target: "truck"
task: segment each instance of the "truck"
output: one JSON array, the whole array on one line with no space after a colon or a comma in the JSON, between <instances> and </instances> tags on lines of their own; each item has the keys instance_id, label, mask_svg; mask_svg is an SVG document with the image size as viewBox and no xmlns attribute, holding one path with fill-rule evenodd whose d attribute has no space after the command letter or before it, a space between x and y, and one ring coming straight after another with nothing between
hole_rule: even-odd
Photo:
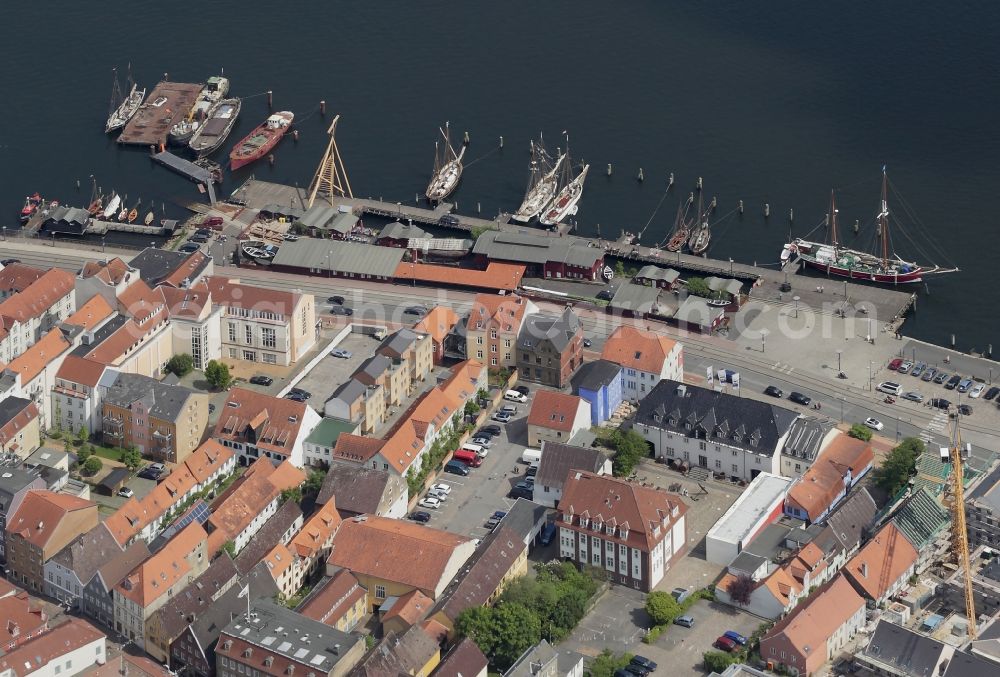
<instances>
[{"instance_id":1,"label":"truck","mask_svg":"<svg viewBox=\"0 0 1000 677\"><path fill-rule=\"evenodd\" d=\"M537 465L540 461L542 450L535 449L525 449L521 456L521 462L527 465Z\"/></svg>"}]
</instances>

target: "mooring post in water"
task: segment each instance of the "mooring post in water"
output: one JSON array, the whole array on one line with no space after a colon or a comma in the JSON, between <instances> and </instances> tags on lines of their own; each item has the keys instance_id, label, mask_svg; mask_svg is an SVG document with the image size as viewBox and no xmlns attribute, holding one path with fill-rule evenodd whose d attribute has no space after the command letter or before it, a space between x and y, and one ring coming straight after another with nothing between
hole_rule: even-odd
<instances>
[{"instance_id":1,"label":"mooring post in water","mask_svg":"<svg viewBox=\"0 0 1000 677\"><path fill-rule=\"evenodd\" d=\"M480 215L482 211L481 208L481 203L479 202L477 202L477 213L480 213Z\"/></svg>"},{"instance_id":2,"label":"mooring post in water","mask_svg":"<svg viewBox=\"0 0 1000 677\"><path fill-rule=\"evenodd\" d=\"M792 222L794 221L794 211L791 207L789 210L789 221Z\"/></svg>"},{"instance_id":3,"label":"mooring post in water","mask_svg":"<svg viewBox=\"0 0 1000 677\"><path fill-rule=\"evenodd\" d=\"M713 197L710 206L710 210L714 212L716 210L717 206L717 199L714 195Z\"/></svg>"},{"instance_id":4,"label":"mooring post in water","mask_svg":"<svg viewBox=\"0 0 1000 677\"><path fill-rule=\"evenodd\" d=\"M765 218L769 217L770 209L770 207L768 203L764 203L764 214Z\"/></svg>"},{"instance_id":5,"label":"mooring post in water","mask_svg":"<svg viewBox=\"0 0 1000 677\"><path fill-rule=\"evenodd\" d=\"M668 182L668 188L672 187L674 183L675 179L674 174L672 171L669 175Z\"/></svg>"},{"instance_id":6,"label":"mooring post in water","mask_svg":"<svg viewBox=\"0 0 1000 677\"><path fill-rule=\"evenodd\" d=\"M612 164L608 162L606 172L607 176L611 176L612 174Z\"/></svg>"},{"instance_id":7,"label":"mooring post in water","mask_svg":"<svg viewBox=\"0 0 1000 677\"><path fill-rule=\"evenodd\" d=\"M269 109L273 107L273 91L271 90L266 91L267 97L267 102Z\"/></svg>"},{"instance_id":8,"label":"mooring post in water","mask_svg":"<svg viewBox=\"0 0 1000 677\"><path fill-rule=\"evenodd\" d=\"M696 186L697 190L701 190L703 186L702 176L701 178L700 175L697 179Z\"/></svg>"},{"instance_id":9,"label":"mooring post in water","mask_svg":"<svg viewBox=\"0 0 1000 677\"><path fill-rule=\"evenodd\" d=\"M468 131L466 131L465 133L464 131L463 144L467 146L470 142L470 135Z\"/></svg>"},{"instance_id":10,"label":"mooring post in water","mask_svg":"<svg viewBox=\"0 0 1000 677\"><path fill-rule=\"evenodd\" d=\"M321 115L325 115L326 111L326 102L325 100L321 100L319 106L320 104L320 111Z\"/></svg>"},{"instance_id":11,"label":"mooring post in water","mask_svg":"<svg viewBox=\"0 0 1000 677\"><path fill-rule=\"evenodd\" d=\"M644 175L643 168L640 167L638 173L637 180L640 182L644 181Z\"/></svg>"},{"instance_id":12,"label":"mooring post in water","mask_svg":"<svg viewBox=\"0 0 1000 677\"><path fill-rule=\"evenodd\" d=\"M296 128L292 133L293 140L296 142L299 140L299 132Z\"/></svg>"},{"instance_id":13,"label":"mooring post in water","mask_svg":"<svg viewBox=\"0 0 1000 677\"><path fill-rule=\"evenodd\" d=\"M739 214L742 215L744 212L744 204L743 200L739 200L738 209Z\"/></svg>"},{"instance_id":14,"label":"mooring post in water","mask_svg":"<svg viewBox=\"0 0 1000 677\"><path fill-rule=\"evenodd\" d=\"M499 138L499 147L502 149L504 146L504 137L501 135Z\"/></svg>"}]
</instances>

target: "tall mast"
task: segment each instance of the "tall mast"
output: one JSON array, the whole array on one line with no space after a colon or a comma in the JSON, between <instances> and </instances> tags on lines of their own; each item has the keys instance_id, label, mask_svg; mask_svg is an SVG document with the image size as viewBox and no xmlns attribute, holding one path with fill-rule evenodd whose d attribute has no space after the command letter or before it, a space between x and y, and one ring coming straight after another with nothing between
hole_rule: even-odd
<instances>
[{"instance_id":1,"label":"tall mast","mask_svg":"<svg viewBox=\"0 0 1000 677\"><path fill-rule=\"evenodd\" d=\"M888 214L889 214L887 202L887 180L886 167L883 165L883 176L881 198L881 207L879 215L879 228L881 239L883 264L887 266L888 258L888 239Z\"/></svg>"},{"instance_id":2,"label":"tall mast","mask_svg":"<svg viewBox=\"0 0 1000 677\"><path fill-rule=\"evenodd\" d=\"M830 241L835 247L839 244L838 240L837 221L837 210L835 204L835 192L831 188L831 194L830 211L828 216L829 220L829 237Z\"/></svg>"}]
</instances>

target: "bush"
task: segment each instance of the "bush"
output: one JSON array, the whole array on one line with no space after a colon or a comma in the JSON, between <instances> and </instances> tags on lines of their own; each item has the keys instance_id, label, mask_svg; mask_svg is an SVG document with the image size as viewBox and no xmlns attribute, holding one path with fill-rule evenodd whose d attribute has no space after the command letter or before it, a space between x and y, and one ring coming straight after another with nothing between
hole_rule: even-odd
<instances>
[{"instance_id":1,"label":"bush","mask_svg":"<svg viewBox=\"0 0 1000 677\"><path fill-rule=\"evenodd\" d=\"M173 355L168 361L166 365L166 371L174 374L179 377L183 377L189 373L194 369L194 361L191 355L184 353Z\"/></svg>"},{"instance_id":2,"label":"bush","mask_svg":"<svg viewBox=\"0 0 1000 677\"><path fill-rule=\"evenodd\" d=\"M232 382L232 378L228 366L221 362L214 360L210 360L206 366L205 371L205 375L206 379L213 388L217 390L223 390L229 387Z\"/></svg>"},{"instance_id":3,"label":"bush","mask_svg":"<svg viewBox=\"0 0 1000 677\"><path fill-rule=\"evenodd\" d=\"M655 642L659 637L663 631L665 626L655 626L647 632L642 639L642 642L646 644L651 644Z\"/></svg>"},{"instance_id":4,"label":"bush","mask_svg":"<svg viewBox=\"0 0 1000 677\"><path fill-rule=\"evenodd\" d=\"M628 653L620 654L616 654L607 649L596 657L591 663L587 672L591 677L613 677L616 671L623 668L629 664L633 656Z\"/></svg>"},{"instance_id":5,"label":"bush","mask_svg":"<svg viewBox=\"0 0 1000 677\"><path fill-rule=\"evenodd\" d=\"M738 657L732 654L719 651L708 651L703 654L703 661L704 669L708 672L723 673L728 666L738 661Z\"/></svg>"},{"instance_id":6,"label":"bush","mask_svg":"<svg viewBox=\"0 0 1000 677\"><path fill-rule=\"evenodd\" d=\"M645 608L654 623L659 626L669 625L678 617L683 613L681 606L671 594L663 591L654 591L647 596Z\"/></svg>"},{"instance_id":7,"label":"bush","mask_svg":"<svg viewBox=\"0 0 1000 677\"><path fill-rule=\"evenodd\" d=\"M848 433L849 436L864 441L870 441L873 435L873 431L863 424L853 424Z\"/></svg>"},{"instance_id":8,"label":"bush","mask_svg":"<svg viewBox=\"0 0 1000 677\"><path fill-rule=\"evenodd\" d=\"M103 467L103 462L100 457L92 455L87 458L83 465L83 471L87 476L92 476L99 472Z\"/></svg>"},{"instance_id":9,"label":"bush","mask_svg":"<svg viewBox=\"0 0 1000 677\"><path fill-rule=\"evenodd\" d=\"M633 430L623 431L619 429L612 432L608 440L616 452L612 460L613 474L617 477L626 477L630 475L638 464L648 453L649 447L645 439Z\"/></svg>"},{"instance_id":10,"label":"bush","mask_svg":"<svg viewBox=\"0 0 1000 677\"><path fill-rule=\"evenodd\" d=\"M121 462L131 471L134 471L139 468L143 460L139 451L133 447L131 447L123 452L120 457Z\"/></svg>"}]
</instances>

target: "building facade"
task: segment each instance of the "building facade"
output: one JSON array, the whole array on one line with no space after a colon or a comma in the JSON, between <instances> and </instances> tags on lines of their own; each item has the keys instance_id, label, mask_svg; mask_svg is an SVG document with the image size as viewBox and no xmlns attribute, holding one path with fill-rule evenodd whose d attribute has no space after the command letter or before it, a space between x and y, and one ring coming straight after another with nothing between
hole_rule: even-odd
<instances>
[{"instance_id":1,"label":"building facade","mask_svg":"<svg viewBox=\"0 0 1000 677\"><path fill-rule=\"evenodd\" d=\"M517 340L516 361L519 379L559 388L568 385L573 374L582 365L583 333L579 318L568 308L560 315L538 313L527 317L523 323Z\"/></svg>"},{"instance_id":2,"label":"building facade","mask_svg":"<svg viewBox=\"0 0 1000 677\"><path fill-rule=\"evenodd\" d=\"M683 382L684 374L683 345L664 336L627 325L621 325L608 338L602 350L601 358L617 364L623 368L623 398L633 401L640 401L662 380Z\"/></svg>"}]
</instances>

